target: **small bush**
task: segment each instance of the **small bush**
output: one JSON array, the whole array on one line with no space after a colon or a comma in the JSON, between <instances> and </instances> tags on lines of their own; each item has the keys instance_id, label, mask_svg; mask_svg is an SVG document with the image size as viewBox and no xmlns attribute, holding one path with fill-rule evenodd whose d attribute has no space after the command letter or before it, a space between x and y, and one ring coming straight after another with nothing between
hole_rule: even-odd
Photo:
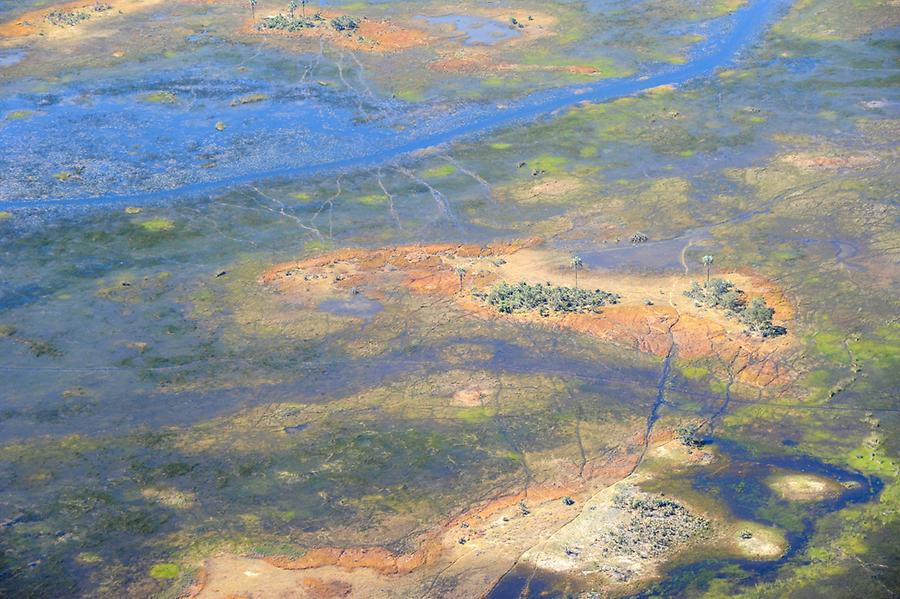
<instances>
[{"instance_id":1,"label":"small bush","mask_svg":"<svg viewBox=\"0 0 900 599\"><path fill-rule=\"evenodd\" d=\"M347 15L342 15L332 19L330 23L333 29L337 31L349 31L356 30L359 26L358 22L353 18Z\"/></svg>"}]
</instances>

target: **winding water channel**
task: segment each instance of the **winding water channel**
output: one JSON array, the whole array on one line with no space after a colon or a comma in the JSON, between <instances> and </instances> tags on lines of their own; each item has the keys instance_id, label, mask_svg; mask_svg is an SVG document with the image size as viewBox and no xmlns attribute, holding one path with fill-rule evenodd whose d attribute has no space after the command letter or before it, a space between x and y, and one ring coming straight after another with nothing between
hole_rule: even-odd
<instances>
[{"instance_id":1,"label":"winding water channel","mask_svg":"<svg viewBox=\"0 0 900 599\"><path fill-rule=\"evenodd\" d=\"M62 198L17 198L1 202L5 209L24 209L54 206L83 206L126 203L133 204L169 200L194 194L209 193L231 186L265 179L297 177L336 171L372 167L397 161L411 154L532 120L583 102L602 102L639 93L663 85L677 86L713 74L716 70L731 66L756 42L787 4L782 0L758 0L723 18L723 26L696 50L691 61L681 66L664 68L653 73L640 73L630 76L535 93L506 106L479 107L475 117L469 118L464 110L448 120L449 127L441 128L439 123L435 131L414 132L399 143L390 143L396 136L385 136L383 131L346 131L338 127L329 134L328 127L318 132L325 136L362 135L365 139L355 145L361 149L360 153L343 158L306 162L298 166L247 171L211 180L197 181L174 187ZM185 135L172 125L168 135Z\"/></svg>"}]
</instances>

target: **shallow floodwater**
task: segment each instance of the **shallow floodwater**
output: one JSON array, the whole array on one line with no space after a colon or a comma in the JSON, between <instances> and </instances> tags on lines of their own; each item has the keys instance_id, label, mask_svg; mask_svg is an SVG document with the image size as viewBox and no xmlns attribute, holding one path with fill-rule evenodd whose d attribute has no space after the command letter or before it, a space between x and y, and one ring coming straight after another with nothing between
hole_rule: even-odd
<instances>
[{"instance_id":1,"label":"shallow floodwater","mask_svg":"<svg viewBox=\"0 0 900 599\"><path fill-rule=\"evenodd\" d=\"M58 102L56 97L42 104L33 94L21 92L0 100L0 111L34 110L36 101L53 120L43 123L39 113L17 121L2 145L5 171L12 173L4 199L15 207L37 206L44 199L65 199L67 205L150 201L169 196L171 192L196 193L264 178L305 175L325 171L376 165L465 137L482 134L556 111L581 102L610 100L663 85L678 85L730 65L744 46L753 43L780 8L778 2L758 2L719 19L714 27L705 29L706 40L686 65L657 67L631 77L534 94L499 108L465 104L448 112L445 107L432 114L394 112L392 104L371 104L371 90L348 83L342 68L339 75L355 97L357 109L353 114L334 109L343 102L326 94L327 102L289 104L280 111L269 104L269 94L293 97L322 96L301 65L292 65L289 72L296 83L273 90L257 81L251 88L237 79L220 91L190 89L191 98L178 99L176 91L189 82L161 81L148 90L145 73L140 73L144 99L161 106L123 109L121 102L103 102L93 97L101 90L78 89L67 102ZM48 125L55 131L77 133L64 147L52 146L41 133ZM34 198L34 184L25 173L43 170L42 181L57 181ZM200 39L197 53L217 54L217 39ZM117 133L124 127L129 133L130 147ZM180 153L193 153L192 164L184 162ZM240 55L226 57L229 63L242 62ZM227 119L236 117L238 121L229 132ZM199 71L195 76L205 81L210 75ZM414 117L418 124L413 128L404 127ZM222 93L235 94L228 105ZM260 145L260 135L272 139ZM397 134L396 125L410 132ZM58 185L69 181L85 185ZM225 112L225 106L242 110Z\"/></svg>"},{"instance_id":2,"label":"shallow floodwater","mask_svg":"<svg viewBox=\"0 0 900 599\"><path fill-rule=\"evenodd\" d=\"M520 35L514 24L505 24L489 18L466 15L444 15L433 17L425 17L429 23L450 25L462 35L465 45L482 44L492 44L502 41L512 39Z\"/></svg>"},{"instance_id":3,"label":"shallow floodwater","mask_svg":"<svg viewBox=\"0 0 900 599\"><path fill-rule=\"evenodd\" d=\"M819 0L807 8L760 0L733 9L699 3L599 1L533 6L557 15L565 29L533 46L504 22L452 14L437 18L460 31L440 52L488 51L523 68L522 73L433 74L421 66L443 55L431 48L371 55L326 45L301 51L288 39L241 38L228 29L249 16L224 6L168 6L143 17L162 24L179 12L178 48L96 66L87 62L71 73L7 74L41 55L41 46L0 50L0 563L0 596L177 596L197 580L197 565L216 553L296 557L315 547L380 547L411 554L427 532L492 498L542 487L585 485L685 426L703 425L722 461L692 470L673 468L645 484L653 493L692 494L738 518L783 530L790 547L784 558L763 562L681 553L640 596L841 596L887 597L899 560L896 549L898 374L896 211L894 49L883 29L840 40L813 27L842 6ZM547 272L555 285L574 285L570 254L617 293L618 276L704 279L703 255L713 255L712 276L753 275L785 295L774 316L786 319L788 338L763 342L751 362L771 360L787 383L742 378L743 363L695 345L649 348L647 332L671 325L661 310L688 301L654 287L652 318L627 323L612 338L462 309L467 290L483 288L481 265L469 247L459 256L409 253L409 265L454 260L466 268L458 293L424 277L420 291L381 283L396 273L386 265L367 285L311 278L310 285L335 285L309 303L264 282L271 266L349 249L438 244L483 246L527 239L560 258ZM776 468L815 473L855 485L835 499L802 504L778 499L763 482ZM579 582L515 569L484 591L493 597L564 596ZM443 14L444 6L391 2L380 15ZM427 75L441 83L417 96L401 86ZM621 57L630 74L605 77L615 64L597 56ZM453 588L454 580L435 573L431 588ZM596 65L602 75L571 73L568 68ZM842 17L841 33L862 17Z\"/></svg>"}]
</instances>

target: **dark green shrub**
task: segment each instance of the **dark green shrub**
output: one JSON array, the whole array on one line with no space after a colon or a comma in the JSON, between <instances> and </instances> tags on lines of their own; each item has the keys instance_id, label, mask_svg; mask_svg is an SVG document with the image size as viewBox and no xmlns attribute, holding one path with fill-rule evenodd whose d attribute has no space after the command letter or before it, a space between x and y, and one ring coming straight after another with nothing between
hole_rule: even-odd
<instances>
[{"instance_id":1,"label":"dark green shrub","mask_svg":"<svg viewBox=\"0 0 900 599\"><path fill-rule=\"evenodd\" d=\"M513 285L503 282L496 285L487 293L476 293L475 296L493 306L500 312L509 313L539 310L542 315L548 315L550 311L559 312L598 312L602 306L619 303L619 295L598 290L589 290L545 284L531 285L523 282Z\"/></svg>"}]
</instances>

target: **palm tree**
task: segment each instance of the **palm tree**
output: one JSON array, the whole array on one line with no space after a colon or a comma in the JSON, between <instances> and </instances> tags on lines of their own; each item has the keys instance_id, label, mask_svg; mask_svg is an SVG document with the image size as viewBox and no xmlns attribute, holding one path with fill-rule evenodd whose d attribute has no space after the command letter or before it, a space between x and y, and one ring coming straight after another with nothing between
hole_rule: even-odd
<instances>
[{"instance_id":1,"label":"palm tree","mask_svg":"<svg viewBox=\"0 0 900 599\"><path fill-rule=\"evenodd\" d=\"M258 2L258 0L249 0L250 2L252 16L255 20L255 9Z\"/></svg>"},{"instance_id":2,"label":"palm tree","mask_svg":"<svg viewBox=\"0 0 900 599\"><path fill-rule=\"evenodd\" d=\"M308 3L309 0L301 0L301 5L302 15L305 19L305 8Z\"/></svg>"},{"instance_id":3,"label":"palm tree","mask_svg":"<svg viewBox=\"0 0 900 599\"><path fill-rule=\"evenodd\" d=\"M706 266L707 270L707 284L709 284L710 278L710 268L714 261L714 257L710 255L706 255L702 257L701 262Z\"/></svg>"},{"instance_id":4,"label":"palm tree","mask_svg":"<svg viewBox=\"0 0 900 599\"><path fill-rule=\"evenodd\" d=\"M291 0L289 4L289 12L291 20L295 19L294 18L295 11L298 5L296 1L295 0Z\"/></svg>"},{"instance_id":5,"label":"palm tree","mask_svg":"<svg viewBox=\"0 0 900 599\"><path fill-rule=\"evenodd\" d=\"M578 272L583 266L583 260L578 256L576 255L571 258L571 264L574 270L575 276L575 288L578 289Z\"/></svg>"},{"instance_id":6,"label":"palm tree","mask_svg":"<svg viewBox=\"0 0 900 599\"><path fill-rule=\"evenodd\" d=\"M462 292L463 288L463 282L464 278L467 273L466 269L461 266L457 266L452 269L458 275L459 281L459 291Z\"/></svg>"}]
</instances>

